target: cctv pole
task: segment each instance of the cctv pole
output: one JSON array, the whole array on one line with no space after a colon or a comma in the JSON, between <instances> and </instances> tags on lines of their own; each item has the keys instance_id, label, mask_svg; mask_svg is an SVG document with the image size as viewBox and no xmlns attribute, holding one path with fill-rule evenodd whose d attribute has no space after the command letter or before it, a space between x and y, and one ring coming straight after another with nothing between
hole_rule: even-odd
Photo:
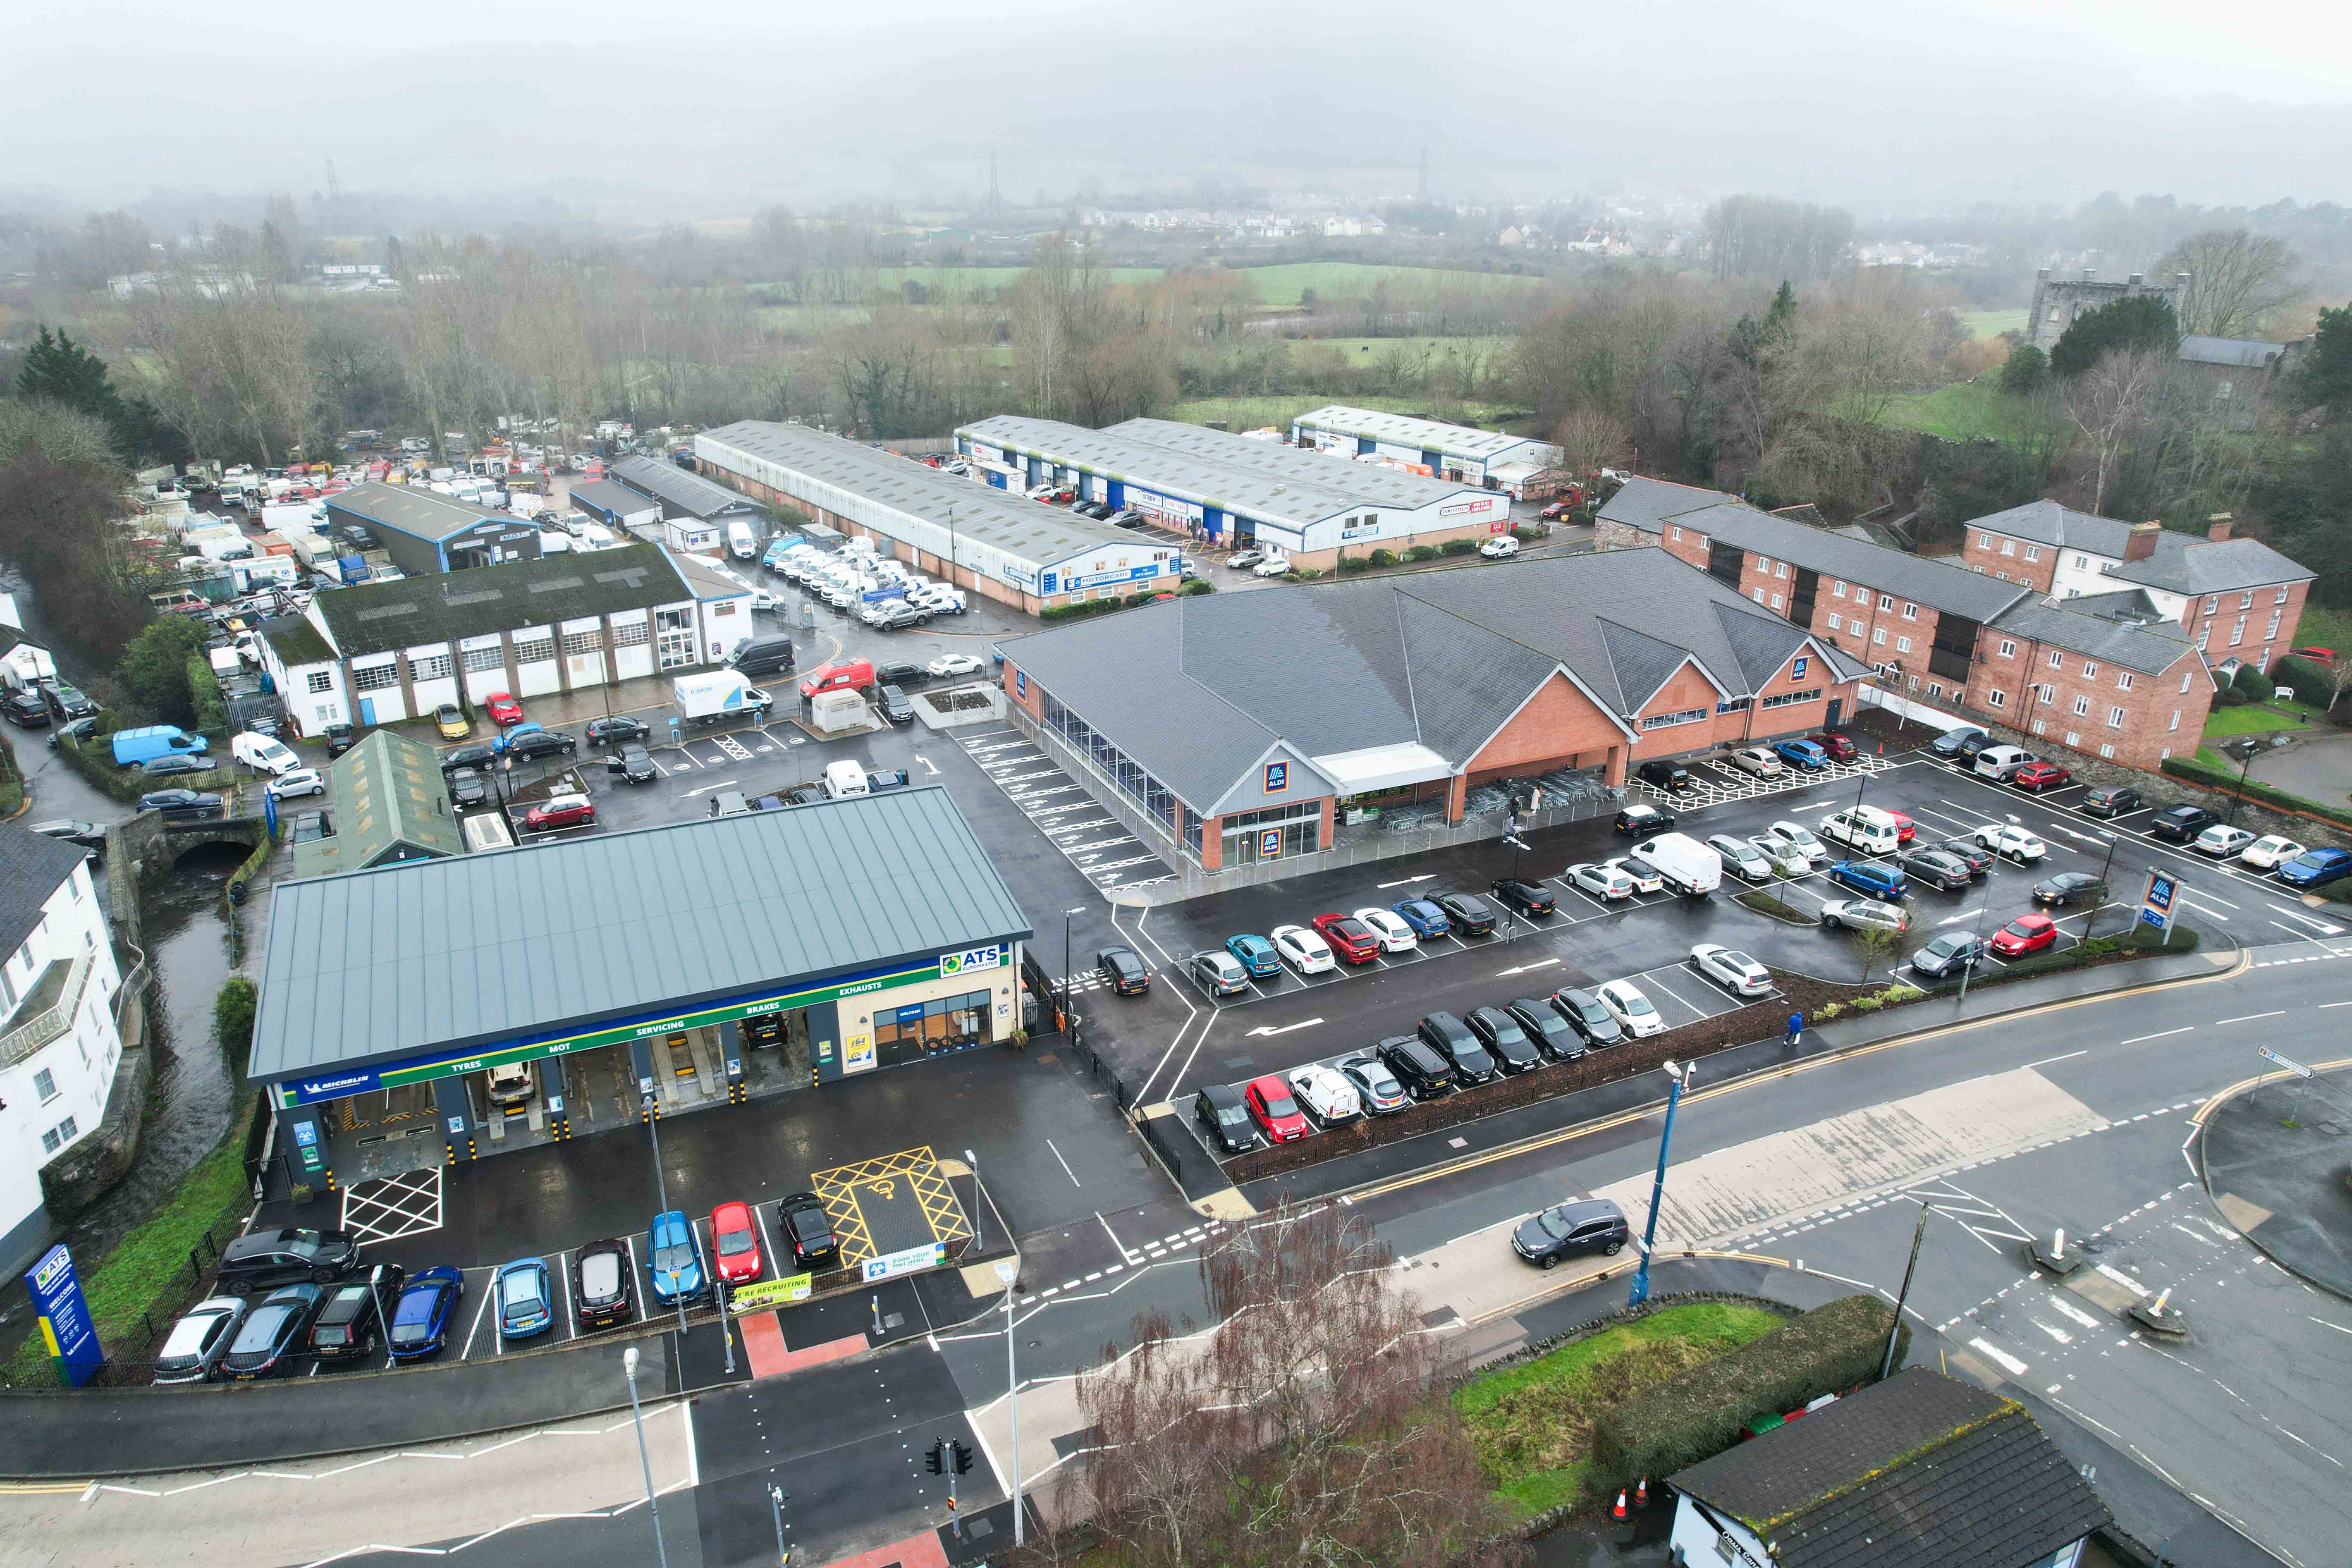
<instances>
[{"instance_id":1,"label":"cctv pole","mask_svg":"<svg viewBox=\"0 0 2352 1568\"><path fill-rule=\"evenodd\" d=\"M1670 1061L1663 1064L1670 1078L1670 1088L1649 1209L1641 1247L1641 1257L1627 1305L1639 1306L1645 1301L1649 1293L1649 1271L1675 1116L1687 1079L1695 1070L1695 1063L1680 1067Z\"/></svg>"},{"instance_id":2,"label":"cctv pole","mask_svg":"<svg viewBox=\"0 0 2352 1568\"><path fill-rule=\"evenodd\" d=\"M1879 1379L1883 1381L1890 1375L1900 1331L1900 1321L1914 1278L1928 1216L1935 1211L1933 1205L1922 1202L1905 1275L1895 1306L1894 1321L1891 1326Z\"/></svg>"},{"instance_id":3,"label":"cctv pole","mask_svg":"<svg viewBox=\"0 0 2352 1568\"><path fill-rule=\"evenodd\" d=\"M627 1384L649 1510L655 1533L659 1568L667 1568L666 1546L659 1525L657 1499L652 1479L636 1384L636 1373L639 1362L638 1348L633 1344L625 1351L623 1361L624 1373Z\"/></svg>"}]
</instances>

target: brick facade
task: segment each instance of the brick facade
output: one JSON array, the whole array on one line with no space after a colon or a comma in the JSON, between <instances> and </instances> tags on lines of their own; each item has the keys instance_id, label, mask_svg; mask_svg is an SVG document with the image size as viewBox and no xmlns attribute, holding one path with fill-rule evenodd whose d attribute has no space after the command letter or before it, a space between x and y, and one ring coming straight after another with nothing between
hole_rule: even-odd
<instances>
[{"instance_id":1,"label":"brick facade","mask_svg":"<svg viewBox=\"0 0 2352 1568\"><path fill-rule=\"evenodd\" d=\"M1960 559L1963 564L1999 580L2020 583L2043 593L2052 592L2061 548L1981 530L1972 525L1965 530ZM2118 583L2119 589L2130 585Z\"/></svg>"},{"instance_id":2,"label":"brick facade","mask_svg":"<svg viewBox=\"0 0 2352 1568\"><path fill-rule=\"evenodd\" d=\"M1574 768L1604 767L1604 782L1614 786L1623 783L1629 746L1622 726L1564 676L1555 674L1469 763L1457 783L1466 788L1496 777L1540 773L1565 766ZM1457 797L1449 815L1458 817L1460 806Z\"/></svg>"}]
</instances>

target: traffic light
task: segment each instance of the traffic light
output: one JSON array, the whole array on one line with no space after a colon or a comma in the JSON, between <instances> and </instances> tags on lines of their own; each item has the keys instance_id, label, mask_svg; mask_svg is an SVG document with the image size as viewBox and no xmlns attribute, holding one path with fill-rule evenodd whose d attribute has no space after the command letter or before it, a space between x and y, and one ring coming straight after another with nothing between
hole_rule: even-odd
<instances>
[{"instance_id":1,"label":"traffic light","mask_svg":"<svg viewBox=\"0 0 2352 1568\"><path fill-rule=\"evenodd\" d=\"M935 1474L944 1473L946 1440L937 1439L927 1453L926 1458L928 1472Z\"/></svg>"},{"instance_id":2,"label":"traffic light","mask_svg":"<svg viewBox=\"0 0 2352 1568\"><path fill-rule=\"evenodd\" d=\"M973 1464L973 1451L960 1440L952 1442L952 1452L955 1473L961 1475L970 1471Z\"/></svg>"}]
</instances>

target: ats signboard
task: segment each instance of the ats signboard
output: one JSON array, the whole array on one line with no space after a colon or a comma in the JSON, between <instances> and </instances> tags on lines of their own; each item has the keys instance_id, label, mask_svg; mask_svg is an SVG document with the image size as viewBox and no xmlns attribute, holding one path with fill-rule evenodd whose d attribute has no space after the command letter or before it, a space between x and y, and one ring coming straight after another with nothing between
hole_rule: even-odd
<instances>
[{"instance_id":1,"label":"ats signboard","mask_svg":"<svg viewBox=\"0 0 2352 1568\"><path fill-rule=\"evenodd\" d=\"M24 1277L37 1316L37 1327L62 1383L76 1388L87 1384L103 1363L104 1359L67 1246L61 1242L50 1249Z\"/></svg>"}]
</instances>

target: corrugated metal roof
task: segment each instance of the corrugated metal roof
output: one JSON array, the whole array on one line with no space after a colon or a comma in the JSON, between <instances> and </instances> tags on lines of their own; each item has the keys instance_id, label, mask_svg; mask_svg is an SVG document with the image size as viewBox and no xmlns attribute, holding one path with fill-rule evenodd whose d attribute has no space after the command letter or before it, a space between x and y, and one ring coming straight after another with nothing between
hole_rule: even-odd
<instances>
[{"instance_id":1,"label":"corrugated metal roof","mask_svg":"<svg viewBox=\"0 0 2352 1568\"><path fill-rule=\"evenodd\" d=\"M789 982L817 982L885 963L1031 935L1026 919L945 789L934 786L432 860L279 884L273 889L248 1078L260 1081L644 1016Z\"/></svg>"},{"instance_id":2,"label":"corrugated metal roof","mask_svg":"<svg viewBox=\"0 0 2352 1568\"><path fill-rule=\"evenodd\" d=\"M751 498L667 460L641 456L620 458L607 471L627 488L662 502L668 515L685 515L702 520L756 511L758 505Z\"/></svg>"},{"instance_id":3,"label":"corrugated metal roof","mask_svg":"<svg viewBox=\"0 0 2352 1568\"><path fill-rule=\"evenodd\" d=\"M573 504L593 508L613 517L641 516L648 511L659 516L663 508L658 500L612 480L591 480L570 485L567 495Z\"/></svg>"},{"instance_id":4,"label":"corrugated metal roof","mask_svg":"<svg viewBox=\"0 0 2352 1568\"><path fill-rule=\"evenodd\" d=\"M1337 489L1363 505L1417 510L1483 492L1475 487L1412 473L1381 464L1172 421L1137 417L1111 426L1106 432L1281 479Z\"/></svg>"},{"instance_id":5,"label":"corrugated metal roof","mask_svg":"<svg viewBox=\"0 0 2352 1568\"><path fill-rule=\"evenodd\" d=\"M346 658L496 632L682 602L694 597L666 553L656 545L639 543L606 551L567 552L530 560L356 585L321 593L312 601L338 652Z\"/></svg>"},{"instance_id":6,"label":"corrugated metal roof","mask_svg":"<svg viewBox=\"0 0 2352 1568\"><path fill-rule=\"evenodd\" d=\"M1333 404L1294 417L1293 426L1415 446L1420 448L1485 459L1537 439L1483 430L1444 422Z\"/></svg>"},{"instance_id":7,"label":"corrugated metal roof","mask_svg":"<svg viewBox=\"0 0 2352 1568\"><path fill-rule=\"evenodd\" d=\"M2181 338L2177 355L2183 362L2259 370L2286 353L2285 345L2266 342L2191 334Z\"/></svg>"},{"instance_id":8,"label":"corrugated metal roof","mask_svg":"<svg viewBox=\"0 0 2352 1568\"><path fill-rule=\"evenodd\" d=\"M417 485L395 485L372 481L326 499L330 511L341 510L370 524L436 542L488 520L509 522L519 521L509 514L464 502Z\"/></svg>"}]
</instances>

